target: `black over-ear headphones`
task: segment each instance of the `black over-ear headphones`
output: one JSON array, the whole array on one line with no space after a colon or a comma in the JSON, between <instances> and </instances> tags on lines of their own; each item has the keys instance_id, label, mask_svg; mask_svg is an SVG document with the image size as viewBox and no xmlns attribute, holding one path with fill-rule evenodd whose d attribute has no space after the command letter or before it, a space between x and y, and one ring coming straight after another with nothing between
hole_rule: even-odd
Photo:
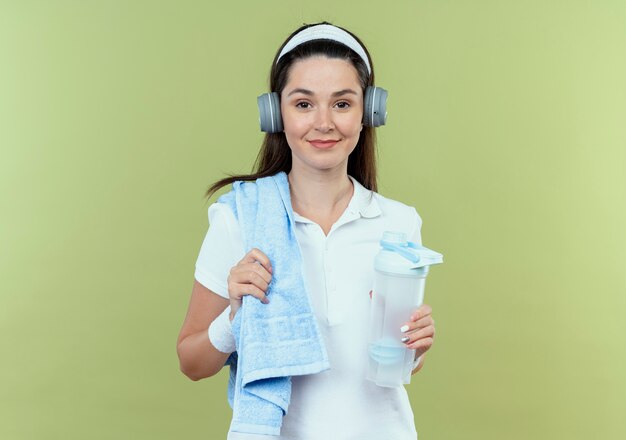
<instances>
[{"instance_id":1,"label":"black over-ear headphones","mask_svg":"<svg viewBox=\"0 0 626 440\"><path fill-rule=\"evenodd\" d=\"M363 124L371 127L377 127L385 124L387 117L386 104L388 93L385 89L378 87L368 86L365 92L364 99L364 103ZM261 130L268 133L276 133L284 131L280 109L280 102L278 94L275 91L258 96L257 100L260 116L259 118Z\"/></svg>"}]
</instances>

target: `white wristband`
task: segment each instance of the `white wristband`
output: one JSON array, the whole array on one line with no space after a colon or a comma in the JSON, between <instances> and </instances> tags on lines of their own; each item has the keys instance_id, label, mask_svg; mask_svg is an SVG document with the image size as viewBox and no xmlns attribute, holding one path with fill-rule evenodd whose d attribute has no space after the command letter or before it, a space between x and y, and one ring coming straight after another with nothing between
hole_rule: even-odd
<instances>
[{"instance_id":1,"label":"white wristband","mask_svg":"<svg viewBox=\"0 0 626 440\"><path fill-rule=\"evenodd\" d=\"M230 306L228 306L210 325L208 329L208 336L210 341L217 350L224 353L231 353L236 351L236 344L232 329L231 321L229 317L230 313Z\"/></svg>"}]
</instances>

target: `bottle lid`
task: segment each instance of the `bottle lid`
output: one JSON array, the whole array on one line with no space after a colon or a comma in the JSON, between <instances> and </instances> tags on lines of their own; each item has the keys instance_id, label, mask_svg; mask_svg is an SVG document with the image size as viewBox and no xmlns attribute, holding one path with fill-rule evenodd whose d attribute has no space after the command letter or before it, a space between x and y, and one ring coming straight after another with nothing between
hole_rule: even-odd
<instances>
[{"instance_id":1,"label":"bottle lid","mask_svg":"<svg viewBox=\"0 0 626 440\"><path fill-rule=\"evenodd\" d=\"M380 244L383 250L376 256L375 263L375 268L382 271L400 274L414 275L421 274L425 275L429 266L443 263L443 255L416 243L407 241L406 234L400 232L390 231L385 231Z\"/></svg>"}]
</instances>

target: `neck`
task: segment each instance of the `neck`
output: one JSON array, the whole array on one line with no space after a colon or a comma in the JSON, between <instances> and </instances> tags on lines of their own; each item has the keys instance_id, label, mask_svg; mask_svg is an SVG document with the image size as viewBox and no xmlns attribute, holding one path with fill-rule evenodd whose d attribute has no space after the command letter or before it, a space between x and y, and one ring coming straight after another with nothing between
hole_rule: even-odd
<instances>
[{"instance_id":1,"label":"neck","mask_svg":"<svg viewBox=\"0 0 626 440\"><path fill-rule=\"evenodd\" d=\"M353 194L353 185L345 170L338 171L334 170L328 173L297 172L292 169L288 176L290 185L291 198L293 209L300 214L310 218L311 214L320 215L324 216L339 213L339 216L345 210Z\"/></svg>"}]
</instances>

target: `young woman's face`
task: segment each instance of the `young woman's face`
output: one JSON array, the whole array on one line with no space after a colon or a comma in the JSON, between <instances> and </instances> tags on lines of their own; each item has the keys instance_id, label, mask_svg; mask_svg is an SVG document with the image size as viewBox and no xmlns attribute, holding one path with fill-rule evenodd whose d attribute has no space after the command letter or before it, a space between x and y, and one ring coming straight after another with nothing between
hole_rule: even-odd
<instances>
[{"instance_id":1,"label":"young woman's face","mask_svg":"<svg viewBox=\"0 0 626 440\"><path fill-rule=\"evenodd\" d=\"M292 170L306 168L310 170L336 170L347 169L348 156L354 150L362 128L363 95L357 71L349 61L321 56L315 56L295 62L291 67L287 83L281 94L281 110L285 135L292 152Z\"/></svg>"}]
</instances>

